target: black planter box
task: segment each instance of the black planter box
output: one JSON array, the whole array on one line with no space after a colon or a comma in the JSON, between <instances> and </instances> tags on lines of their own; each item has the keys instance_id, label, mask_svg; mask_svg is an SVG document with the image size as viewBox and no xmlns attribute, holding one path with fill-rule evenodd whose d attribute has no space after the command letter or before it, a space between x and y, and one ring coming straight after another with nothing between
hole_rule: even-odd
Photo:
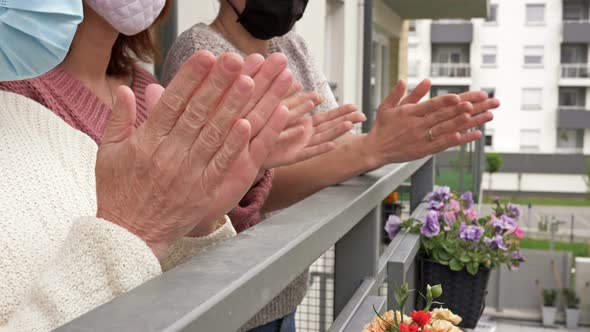
<instances>
[{"instance_id":1,"label":"black planter box","mask_svg":"<svg viewBox=\"0 0 590 332\"><path fill-rule=\"evenodd\" d=\"M463 328L467 328L471 329L475 328L485 308L485 301L490 273L489 269L480 269L474 277L465 270L456 272L447 267L429 259L418 257L418 264L420 268L419 273L419 290L422 294L426 294L426 286L441 284L443 288L443 295L435 301L443 302L443 305L433 306L447 308L457 315L461 316L463 320L459 326ZM425 300L418 294L418 308L422 309L425 304Z\"/></svg>"}]
</instances>

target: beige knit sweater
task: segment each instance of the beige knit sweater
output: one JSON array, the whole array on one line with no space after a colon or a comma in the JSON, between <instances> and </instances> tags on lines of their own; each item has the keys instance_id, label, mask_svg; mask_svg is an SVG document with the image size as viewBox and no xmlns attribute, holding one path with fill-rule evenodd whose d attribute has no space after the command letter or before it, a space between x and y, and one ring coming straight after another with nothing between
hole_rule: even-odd
<instances>
[{"instance_id":1,"label":"beige knit sweater","mask_svg":"<svg viewBox=\"0 0 590 332\"><path fill-rule=\"evenodd\" d=\"M204 238L184 239L174 244L171 256L161 265L144 242L124 229L110 222L96 218L96 200L94 171L97 146L90 137L72 128L50 111L31 100L15 94L0 91L0 331L49 331L128 291L174 266L186 261L207 246L236 234L228 218L216 232Z\"/></svg>"}]
</instances>

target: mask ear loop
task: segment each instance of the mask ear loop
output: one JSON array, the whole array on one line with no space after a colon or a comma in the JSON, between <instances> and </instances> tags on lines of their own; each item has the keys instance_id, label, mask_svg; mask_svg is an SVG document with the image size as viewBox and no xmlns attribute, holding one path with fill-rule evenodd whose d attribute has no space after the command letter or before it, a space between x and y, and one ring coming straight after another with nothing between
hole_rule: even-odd
<instances>
[{"instance_id":1,"label":"mask ear loop","mask_svg":"<svg viewBox=\"0 0 590 332\"><path fill-rule=\"evenodd\" d=\"M231 0L227 0L228 4L231 6L238 17L237 22L240 22L242 18L243 13L241 14L235 5Z\"/></svg>"}]
</instances>

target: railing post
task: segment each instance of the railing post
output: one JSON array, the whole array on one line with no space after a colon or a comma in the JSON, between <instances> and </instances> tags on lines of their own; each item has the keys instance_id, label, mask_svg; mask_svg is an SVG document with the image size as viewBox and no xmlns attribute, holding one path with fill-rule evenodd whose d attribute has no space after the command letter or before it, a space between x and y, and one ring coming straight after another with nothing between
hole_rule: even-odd
<instances>
[{"instance_id":1,"label":"railing post","mask_svg":"<svg viewBox=\"0 0 590 332\"><path fill-rule=\"evenodd\" d=\"M425 163L417 172L412 175L411 184L411 211L414 211L423 200L428 193L432 191L434 187L435 171L435 161L433 156L430 160Z\"/></svg>"},{"instance_id":2,"label":"railing post","mask_svg":"<svg viewBox=\"0 0 590 332\"><path fill-rule=\"evenodd\" d=\"M342 310L366 277L376 277L378 270L378 264L381 236L381 222L382 214L380 204L366 216L342 238L336 243L335 252L334 318L337 317Z\"/></svg>"}]
</instances>

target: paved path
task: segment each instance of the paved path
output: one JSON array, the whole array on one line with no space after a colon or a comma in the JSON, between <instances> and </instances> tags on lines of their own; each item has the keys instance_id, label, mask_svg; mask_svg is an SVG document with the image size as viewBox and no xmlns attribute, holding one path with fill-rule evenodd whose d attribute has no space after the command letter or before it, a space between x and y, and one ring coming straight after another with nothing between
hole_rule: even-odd
<instances>
[{"instance_id":1,"label":"paved path","mask_svg":"<svg viewBox=\"0 0 590 332\"><path fill-rule=\"evenodd\" d=\"M548 328L543 327L540 323L530 322L522 322L510 320L494 320L486 321L485 317L478 327L472 332L563 332L570 331L564 326L559 326ZM590 328L586 327L581 327L574 331L585 332L590 332Z\"/></svg>"}]
</instances>

